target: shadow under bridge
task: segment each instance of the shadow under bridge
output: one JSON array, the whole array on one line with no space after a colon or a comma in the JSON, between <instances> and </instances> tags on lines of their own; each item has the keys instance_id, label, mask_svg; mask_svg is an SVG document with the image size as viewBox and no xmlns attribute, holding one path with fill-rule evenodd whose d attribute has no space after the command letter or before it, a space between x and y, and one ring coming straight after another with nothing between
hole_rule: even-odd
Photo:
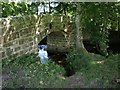
<instances>
[{"instance_id":1,"label":"shadow under bridge","mask_svg":"<svg viewBox=\"0 0 120 90\"><path fill-rule=\"evenodd\" d=\"M70 36L64 33L64 32L59 31L56 31L52 32L49 34L44 38L40 41L38 45L47 45L48 48L47 49L48 52L53 53L64 53L68 52L68 49L72 46L70 40Z\"/></svg>"}]
</instances>

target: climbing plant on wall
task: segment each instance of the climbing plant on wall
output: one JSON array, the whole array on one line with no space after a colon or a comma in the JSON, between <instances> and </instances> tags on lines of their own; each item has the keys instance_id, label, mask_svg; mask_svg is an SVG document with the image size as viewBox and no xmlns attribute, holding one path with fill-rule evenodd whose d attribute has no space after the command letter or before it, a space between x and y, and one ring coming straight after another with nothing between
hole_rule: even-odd
<instances>
[{"instance_id":1,"label":"climbing plant on wall","mask_svg":"<svg viewBox=\"0 0 120 90\"><path fill-rule=\"evenodd\" d=\"M63 2L59 2L57 6L53 8L54 10L54 12L52 13L62 14L70 16L74 15L75 7L74 8L74 3L70 3L70 2L67 3Z\"/></svg>"},{"instance_id":2,"label":"climbing plant on wall","mask_svg":"<svg viewBox=\"0 0 120 90\"><path fill-rule=\"evenodd\" d=\"M38 12L37 7L40 3L39 2L37 3L33 2L30 4L28 4L24 2L19 3L11 2L0 2L0 4L2 7L2 13L1 11L2 17L15 16L28 15L30 15L37 14L37 10Z\"/></svg>"}]
</instances>

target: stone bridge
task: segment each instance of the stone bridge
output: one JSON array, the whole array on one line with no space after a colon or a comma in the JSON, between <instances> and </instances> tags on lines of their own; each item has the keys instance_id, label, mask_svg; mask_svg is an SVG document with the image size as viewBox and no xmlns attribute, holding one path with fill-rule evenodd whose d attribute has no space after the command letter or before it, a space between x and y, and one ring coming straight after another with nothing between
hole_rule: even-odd
<instances>
[{"instance_id":1,"label":"stone bridge","mask_svg":"<svg viewBox=\"0 0 120 90\"><path fill-rule=\"evenodd\" d=\"M4 58L14 54L16 55L20 55L35 52L37 52L37 47L40 41L44 39L45 38L47 38L48 51L53 51L55 52L60 51L64 52L68 51L68 47L69 49L74 43L74 37L73 22L72 18L66 16L60 15L48 15L38 16L35 15L31 16L14 17L8 18L0 18L0 58Z\"/></svg>"}]
</instances>

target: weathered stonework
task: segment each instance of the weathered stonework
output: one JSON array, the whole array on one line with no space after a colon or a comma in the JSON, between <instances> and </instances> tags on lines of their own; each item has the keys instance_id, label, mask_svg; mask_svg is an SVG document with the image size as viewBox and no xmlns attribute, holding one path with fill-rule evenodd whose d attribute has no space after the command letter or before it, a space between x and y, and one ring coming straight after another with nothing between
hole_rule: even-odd
<instances>
[{"instance_id":1,"label":"weathered stonework","mask_svg":"<svg viewBox=\"0 0 120 90\"><path fill-rule=\"evenodd\" d=\"M14 54L19 55L28 53L37 52L37 46L40 41L47 36L47 38L48 50L59 51L64 51L68 50L69 46L75 44L73 43L72 43L74 39L73 34L74 34L73 27L73 23L71 19L69 17L60 15L53 15L35 16L34 15L32 16L14 17L10 18L0 18L0 59L7 57Z\"/></svg>"}]
</instances>

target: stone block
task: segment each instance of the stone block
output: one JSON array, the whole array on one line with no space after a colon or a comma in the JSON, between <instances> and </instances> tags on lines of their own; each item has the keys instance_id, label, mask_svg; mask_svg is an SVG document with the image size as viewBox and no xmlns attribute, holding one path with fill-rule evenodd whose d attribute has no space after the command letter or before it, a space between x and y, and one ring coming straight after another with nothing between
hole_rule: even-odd
<instances>
[{"instance_id":1,"label":"stone block","mask_svg":"<svg viewBox=\"0 0 120 90\"><path fill-rule=\"evenodd\" d=\"M23 38L19 40L19 45L24 44L25 40L24 38Z\"/></svg>"},{"instance_id":2,"label":"stone block","mask_svg":"<svg viewBox=\"0 0 120 90\"><path fill-rule=\"evenodd\" d=\"M19 25L13 27L17 28L16 29L16 31L19 31L24 28L24 23L20 23Z\"/></svg>"},{"instance_id":3,"label":"stone block","mask_svg":"<svg viewBox=\"0 0 120 90\"><path fill-rule=\"evenodd\" d=\"M38 17L37 22L36 24L40 24L41 22L41 17Z\"/></svg>"},{"instance_id":4,"label":"stone block","mask_svg":"<svg viewBox=\"0 0 120 90\"><path fill-rule=\"evenodd\" d=\"M22 15L21 17L17 17L16 20L17 21L20 23L23 23L24 21L24 19Z\"/></svg>"},{"instance_id":5,"label":"stone block","mask_svg":"<svg viewBox=\"0 0 120 90\"><path fill-rule=\"evenodd\" d=\"M46 15L42 17L41 18L41 22L48 23L50 23L52 19L52 16L50 15Z\"/></svg>"},{"instance_id":6,"label":"stone block","mask_svg":"<svg viewBox=\"0 0 120 90\"><path fill-rule=\"evenodd\" d=\"M34 40L33 37L32 38L31 36L27 38L26 41L29 42L33 41Z\"/></svg>"},{"instance_id":7,"label":"stone block","mask_svg":"<svg viewBox=\"0 0 120 90\"><path fill-rule=\"evenodd\" d=\"M23 17L24 19L25 24L30 24L31 20L30 21L30 16L25 16Z\"/></svg>"},{"instance_id":8,"label":"stone block","mask_svg":"<svg viewBox=\"0 0 120 90\"><path fill-rule=\"evenodd\" d=\"M0 35L0 44L3 44L3 36Z\"/></svg>"},{"instance_id":9,"label":"stone block","mask_svg":"<svg viewBox=\"0 0 120 90\"><path fill-rule=\"evenodd\" d=\"M25 22L23 23L21 23L22 28L27 28L28 24L27 26Z\"/></svg>"},{"instance_id":10,"label":"stone block","mask_svg":"<svg viewBox=\"0 0 120 90\"><path fill-rule=\"evenodd\" d=\"M11 23L11 26L14 26L16 28L18 28L16 27L20 25L20 22L16 20L16 21Z\"/></svg>"},{"instance_id":11,"label":"stone block","mask_svg":"<svg viewBox=\"0 0 120 90\"><path fill-rule=\"evenodd\" d=\"M13 45L18 45L19 43L17 38L16 40L14 40L12 41Z\"/></svg>"},{"instance_id":12,"label":"stone block","mask_svg":"<svg viewBox=\"0 0 120 90\"><path fill-rule=\"evenodd\" d=\"M7 35L3 36L3 38L4 42L2 43L7 43L9 39L9 35Z\"/></svg>"},{"instance_id":13,"label":"stone block","mask_svg":"<svg viewBox=\"0 0 120 90\"><path fill-rule=\"evenodd\" d=\"M19 51L21 48L22 47L18 46L14 48L14 52Z\"/></svg>"},{"instance_id":14,"label":"stone block","mask_svg":"<svg viewBox=\"0 0 120 90\"><path fill-rule=\"evenodd\" d=\"M15 35L14 38L15 39L20 37L19 32L15 32L14 35Z\"/></svg>"},{"instance_id":15,"label":"stone block","mask_svg":"<svg viewBox=\"0 0 120 90\"><path fill-rule=\"evenodd\" d=\"M2 59L2 52L0 52L0 59Z\"/></svg>"},{"instance_id":16,"label":"stone block","mask_svg":"<svg viewBox=\"0 0 120 90\"><path fill-rule=\"evenodd\" d=\"M12 34L10 34L7 38L8 41L14 40L12 38Z\"/></svg>"},{"instance_id":17,"label":"stone block","mask_svg":"<svg viewBox=\"0 0 120 90\"><path fill-rule=\"evenodd\" d=\"M24 49L23 53L26 54L30 51L29 50L27 47L26 49Z\"/></svg>"},{"instance_id":18,"label":"stone block","mask_svg":"<svg viewBox=\"0 0 120 90\"><path fill-rule=\"evenodd\" d=\"M15 27L14 26L10 26L9 28L9 32L6 34L11 33L15 32Z\"/></svg>"},{"instance_id":19,"label":"stone block","mask_svg":"<svg viewBox=\"0 0 120 90\"><path fill-rule=\"evenodd\" d=\"M3 23L1 18L0 21L0 27L3 27Z\"/></svg>"},{"instance_id":20,"label":"stone block","mask_svg":"<svg viewBox=\"0 0 120 90\"><path fill-rule=\"evenodd\" d=\"M0 27L4 27L6 25L7 21L5 18L0 18Z\"/></svg>"},{"instance_id":21,"label":"stone block","mask_svg":"<svg viewBox=\"0 0 120 90\"><path fill-rule=\"evenodd\" d=\"M6 52L2 51L0 53L0 58L4 58L5 57L5 53Z\"/></svg>"},{"instance_id":22,"label":"stone block","mask_svg":"<svg viewBox=\"0 0 120 90\"><path fill-rule=\"evenodd\" d=\"M19 56L19 52L14 52L15 57L16 56Z\"/></svg>"},{"instance_id":23,"label":"stone block","mask_svg":"<svg viewBox=\"0 0 120 90\"><path fill-rule=\"evenodd\" d=\"M60 21L61 23L61 18L64 16L58 15L52 15L52 20L55 21Z\"/></svg>"},{"instance_id":24,"label":"stone block","mask_svg":"<svg viewBox=\"0 0 120 90\"><path fill-rule=\"evenodd\" d=\"M34 25L35 25L37 21L37 17L35 16L31 16L30 21L31 24Z\"/></svg>"},{"instance_id":25,"label":"stone block","mask_svg":"<svg viewBox=\"0 0 120 90\"><path fill-rule=\"evenodd\" d=\"M26 29L22 29L20 32L20 36L22 37L25 36L29 33L27 29L29 28L24 28Z\"/></svg>"},{"instance_id":26,"label":"stone block","mask_svg":"<svg viewBox=\"0 0 120 90\"><path fill-rule=\"evenodd\" d=\"M35 33L36 29L36 27L32 26L30 26L29 29L31 33Z\"/></svg>"},{"instance_id":27,"label":"stone block","mask_svg":"<svg viewBox=\"0 0 120 90\"><path fill-rule=\"evenodd\" d=\"M44 27L49 27L50 23L48 22L42 22L40 23L41 27L46 28Z\"/></svg>"},{"instance_id":28,"label":"stone block","mask_svg":"<svg viewBox=\"0 0 120 90\"><path fill-rule=\"evenodd\" d=\"M3 29L4 28L0 27L0 35L3 35Z\"/></svg>"},{"instance_id":29,"label":"stone block","mask_svg":"<svg viewBox=\"0 0 120 90\"><path fill-rule=\"evenodd\" d=\"M25 49L29 47L28 43L25 44L21 46L23 50L24 49Z\"/></svg>"},{"instance_id":30,"label":"stone block","mask_svg":"<svg viewBox=\"0 0 120 90\"><path fill-rule=\"evenodd\" d=\"M13 49L9 48L6 48L6 55L9 56L13 54Z\"/></svg>"},{"instance_id":31,"label":"stone block","mask_svg":"<svg viewBox=\"0 0 120 90\"><path fill-rule=\"evenodd\" d=\"M17 32L15 32L11 34L7 37L9 37L9 41L19 38L19 33Z\"/></svg>"},{"instance_id":32,"label":"stone block","mask_svg":"<svg viewBox=\"0 0 120 90\"><path fill-rule=\"evenodd\" d=\"M35 43L31 42L30 41L29 46L33 46L34 44Z\"/></svg>"},{"instance_id":33,"label":"stone block","mask_svg":"<svg viewBox=\"0 0 120 90\"><path fill-rule=\"evenodd\" d=\"M24 53L22 49L19 53L21 55L25 54Z\"/></svg>"},{"instance_id":34,"label":"stone block","mask_svg":"<svg viewBox=\"0 0 120 90\"><path fill-rule=\"evenodd\" d=\"M31 45L28 49L30 52L32 50L32 46Z\"/></svg>"},{"instance_id":35,"label":"stone block","mask_svg":"<svg viewBox=\"0 0 120 90\"><path fill-rule=\"evenodd\" d=\"M10 22L10 25L15 26L17 26L19 22L18 21L18 17L13 17Z\"/></svg>"},{"instance_id":36,"label":"stone block","mask_svg":"<svg viewBox=\"0 0 120 90\"><path fill-rule=\"evenodd\" d=\"M26 27L25 32L27 34L32 33L32 29L30 27Z\"/></svg>"},{"instance_id":37,"label":"stone block","mask_svg":"<svg viewBox=\"0 0 120 90\"><path fill-rule=\"evenodd\" d=\"M6 30L8 30L6 26L2 28L2 35L6 35L4 34L9 31Z\"/></svg>"},{"instance_id":38,"label":"stone block","mask_svg":"<svg viewBox=\"0 0 120 90\"><path fill-rule=\"evenodd\" d=\"M55 31L60 31L64 30L63 27L63 25L59 24L53 24L52 29Z\"/></svg>"},{"instance_id":39,"label":"stone block","mask_svg":"<svg viewBox=\"0 0 120 90\"><path fill-rule=\"evenodd\" d=\"M13 45L13 42L6 42L8 43L4 43L3 46L4 47L9 47Z\"/></svg>"}]
</instances>

